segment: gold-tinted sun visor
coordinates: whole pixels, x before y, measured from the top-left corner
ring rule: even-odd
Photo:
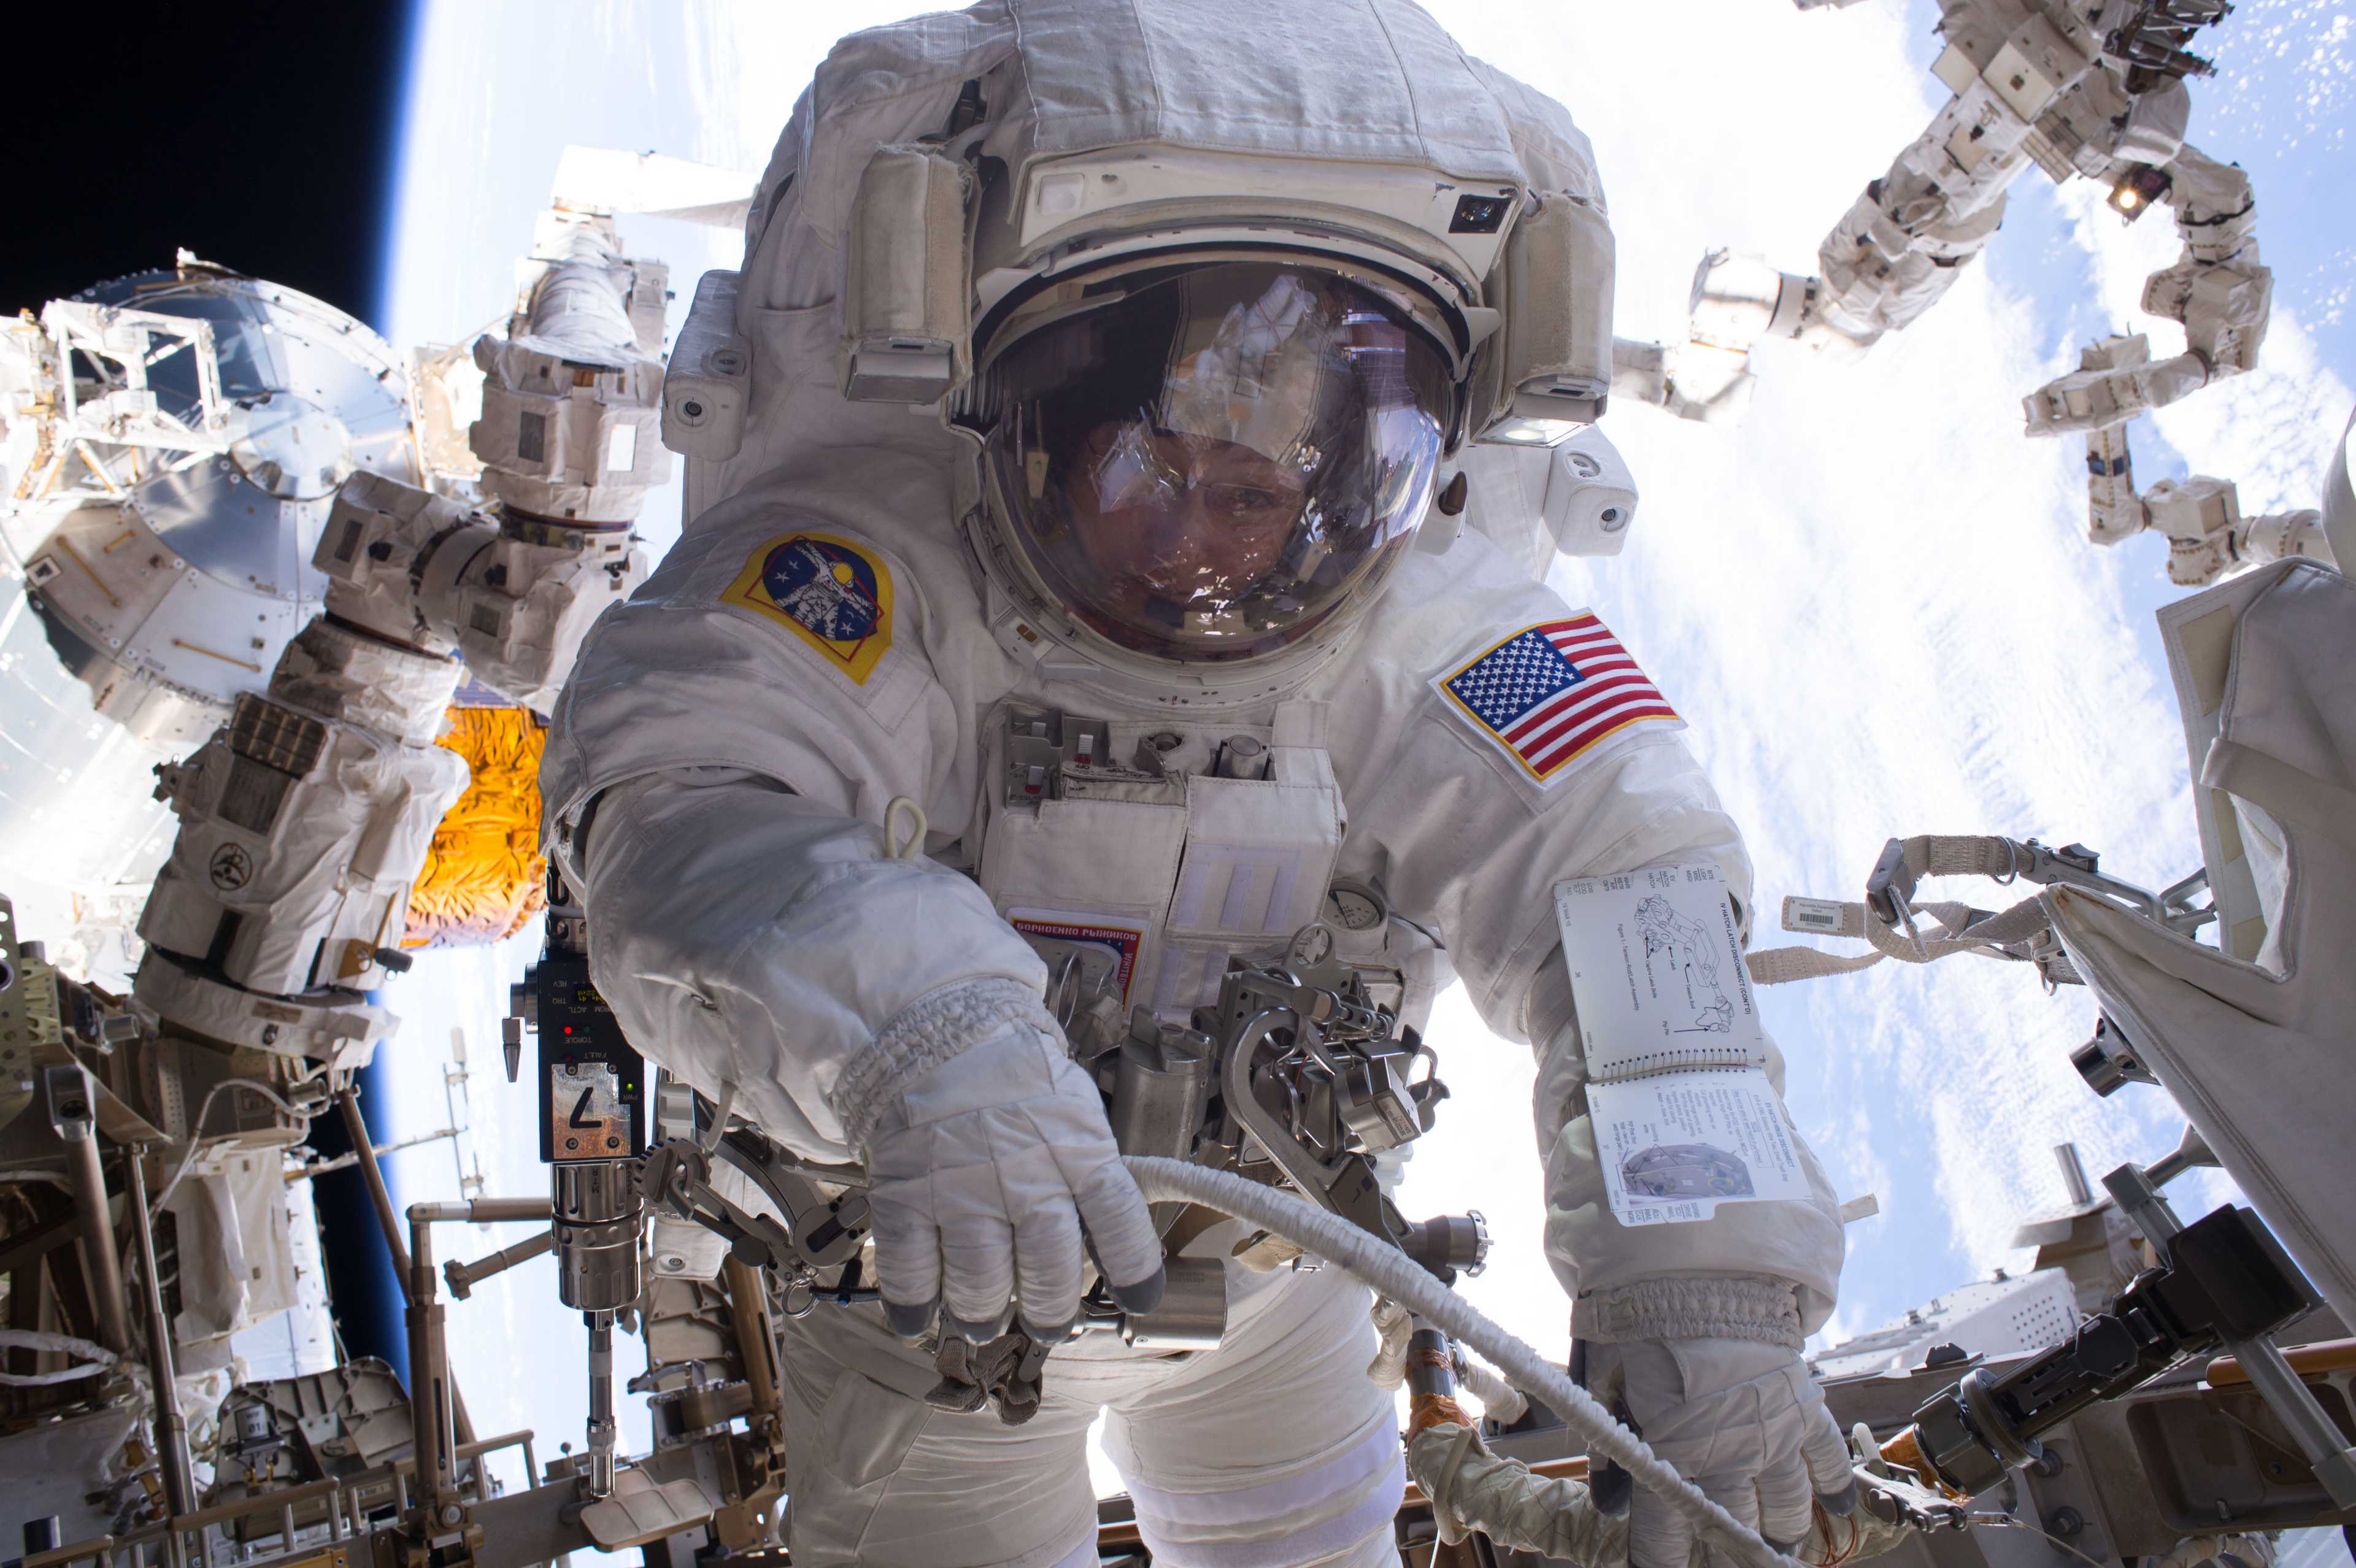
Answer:
[[[1042,591],[1089,630],[1126,649],[1188,663],[1246,658],[1290,645],[1360,601],[1410,539],[1430,504],[1456,396],[1446,356],[1405,300],[1326,269],[1269,261],[1217,261],[1144,269],[1055,291],[994,334],[973,400],[987,438],[995,524]]]

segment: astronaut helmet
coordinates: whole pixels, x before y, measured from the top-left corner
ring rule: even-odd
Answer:
[[[984,564],[1062,645],[1128,686],[1218,685],[1301,664],[1304,652],[1330,646],[1381,592],[1430,510],[1458,416],[1458,389],[1441,325],[1414,295],[1375,272],[1323,258],[1217,251],[1136,259],[1043,288],[1004,315],[976,356],[973,406],[982,443]]]
[[[1042,675],[1158,705],[1254,702],[1294,686],[1347,645],[1410,550],[1444,550],[1461,525],[1469,445],[1556,445],[1601,414],[1612,379],[1612,237],[1590,151],[1565,109],[1474,64],[1420,12],[1357,49],[1338,44],[1292,76],[1258,82],[1199,66],[1234,41],[1218,7],[1156,6],[1165,42],[1139,75],[1106,74],[1101,29],[1044,27],[991,35],[961,58],[962,87],[879,101],[849,88],[903,69],[931,85],[957,80],[939,59],[864,52],[833,80],[844,99],[799,111],[753,217],[746,277],[765,275],[773,308],[835,300],[835,379],[843,400],[931,409],[966,445],[955,515],[984,581],[985,615],[997,644]],[[819,438],[807,430],[769,432],[765,452]]]

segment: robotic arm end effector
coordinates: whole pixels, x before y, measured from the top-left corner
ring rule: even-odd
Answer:
[[[1721,248],[1706,253],[1694,273],[1687,338],[1671,346],[1618,338],[1613,345],[1613,396],[1654,404],[1682,419],[1713,424],[1737,423],[1747,410],[1755,378],[1750,354],[1761,341],[1787,340],[1841,360],[1860,357],[1879,336],[1879,330],[1846,328],[1826,307],[1826,283],[1816,277],[1781,272],[1763,258]]]
[[[2089,539],[2112,546],[2148,529],[2169,539],[2168,572],[2171,581],[2185,588],[2207,585],[2241,568],[2297,557],[2339,563],[2325,511],[2312,508],[2254,516],[2242,514],[2237,486],[2231,481],[2202,475],[2161,481],[2139,493],[2135,484],[2127,425],[2122,421],[2090,430],[2086,435],[2089,495]],[[2104,396],[2132,383],[2105,379],[2113,368],[2142,368],[2147,352],[2144,337],[2111,337],[2087,348],[2078,383],[2088,397]]]
[[[2185,353],[2153,363],[2144,336],[2105,337],[2085,349],[2080,368],[2046,385],[2023,400],[2028,432],[2032,436],[2104,430],[2146,411],[2172,403],[2213,380],[2254,368],[2270,321],[2273,274],[2260,261],[2254,232],[2255,206],[2247,175],[2237,165],[2220,164],[2188,145],[2164,169],[2131,168],[2114,188],[2109,204],[2131,223],[2155,200],[2172,205],[2184,248],[2178,261],[2147,279],[2140,308],[2152,315],[2180,323],[2186,330]]]

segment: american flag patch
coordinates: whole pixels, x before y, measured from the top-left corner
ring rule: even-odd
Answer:
[[[1608,739],[1637,725],[1682,730],[1683,721],[1612,634],[1592,614],[1582,612],[1518,631],[1452,672],[1431,683],[1479,731],[1507,753],[1542,787],[1558,781],[1568,765]]]

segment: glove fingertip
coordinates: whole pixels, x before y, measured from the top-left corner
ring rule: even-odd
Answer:
[[[1164,1296],[1167,1282],[1166,1271],[1158,1265],[1151,1275],[1132,1284],[1109,1285],[1110,1292],[1117,1305],[1130,1313],[1148,1313],[1158,1307]]]
[[[917,1339],[926,1333],[939,1305],[939,1297],[936,1296],[923,1302],[904,1304],[884,1300],[883,1304],[887,1324],[894,1334],[905,1339]]]
[[[1153,1226],[1149,1207],[1127,1171],[1114,1162],[1085,1176],[1071,1187],[1090,1249],[1108,1280],[1116,1280],[1126,1275],[1141,1281],[1160,1276],[1162,1242]]]
[[[1828,1513],[1837,1517],[1847,1517],[1854,1510],[1858,1498],[1858,1488],[1852,1478],[1837,1492],[1817,1494],[1817,1501]]]
[[[1837,1420],[1826,1410],[1819,1408],[1813,1428],[1803,1433],[1802,1452],[1812,1488],[1821,1497],[1854,1495],[1855,1488],[1850,1467],[1855,1458]]]

